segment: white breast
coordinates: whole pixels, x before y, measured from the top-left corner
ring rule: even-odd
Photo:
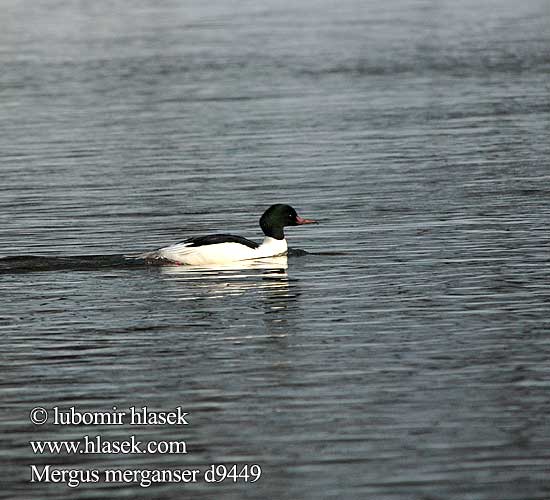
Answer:
[[[163,258],[176,262],[191,265],[220,264],[237,261],[262,258],[276,256],[285,254],[288,248],[286,240],[278,240],[270,237],[266,237],[259,247],[254,249],[242,244],[232,242],[198,246],[190,246],[184,242],[163,248],[158,251],[158,255]]]

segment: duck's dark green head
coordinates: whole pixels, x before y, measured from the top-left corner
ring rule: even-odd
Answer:
[[[275,204],[266,210],[260,219],[260,226],[265,235],[277,239],[284,239],[284,227],[316,223],[317,221],[309,219],[304,219],[298,216],[294,208],[289,205],[283,204]]]

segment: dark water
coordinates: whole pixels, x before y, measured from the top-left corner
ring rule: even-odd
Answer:
[[[57,2],[4,0],[0,2],[0,257],[0,277],[2,496],[6,498],[176,498],[549,500],[550,496],[550,263],[548,222],[550,214],[550,9],[547,1],[395,1],[211,2],[185,1]],[[259,239],[258,216],[274,202],[292,203],[301,215],[321,219],[322,225],[288,230],[290,246],[319,253],[248,266],[205,269],[124,264],[121,255],[151,250],[189,236],[222,231]],[[77,469],[203,469],[216,464],[260,464],[263,476],[255,483],[125,484],[30,484],[30,464]],[[131,406],[168,410],[180,405],[189,415],[189,426],[35,426],[28,421],[33,407],[107,411],[115,405],[124,411]],[[85,435],[100,435],[106,439],[186,440],[188,454],[32,454],[29,440],[80,439]]]

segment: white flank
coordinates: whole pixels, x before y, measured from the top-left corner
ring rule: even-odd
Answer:
[[[285,254],[288,248],[286,240],[278,240],[270,237],[266,237],[259,247],[254,249],[242,244],[233,242],[215,244],[198,246],[190,246],[185,243],[180,243],[159,249],[157,253],[160,257],[176,262],[189,265],[222,264],[231,262],[277,256]]]

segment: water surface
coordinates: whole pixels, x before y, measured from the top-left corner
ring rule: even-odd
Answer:
[[[3,494],[8,498],[297,498],[539,500],[550,499],[549,356],[550,257],[549,80],[550,13],[546,1],[423,1],[187,2],[58,2],[2,0],[0,22],[0,258],[0,270],[2,361],[1,396]],[[289,246],[313,253],[259,266],[195,269],[178,266],[127,266],[118,259],[196,235],[225,231],[260,240],[258,218],[274,202],[292,203],[301,215],[322,220],[319,226],[288,229]],[[94,485],[30,484],[29,464],[52,464],[58,467],[154,469],[206,467],[213,463],[261,464],[263,475],[255,484]],[[35,406],[107,410],[113,406],[167,409],[180,405],[191,415],[189,427],[32,426],[28,412]],[[80,439],[85,433],[118,439],[134,434],[145,440],[187,440],[187,455],[32,455],[29,439]],[[37,255],[48,265],[35,267]]]

